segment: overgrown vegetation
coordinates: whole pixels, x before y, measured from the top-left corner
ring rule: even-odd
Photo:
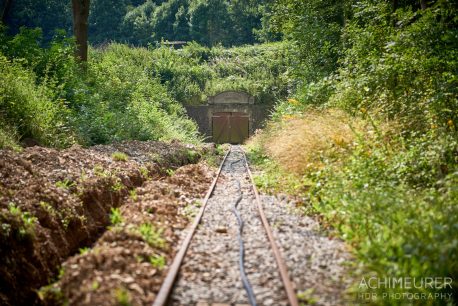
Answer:
[[[193,43],[181,50],[174,50],[166,47],[154,48],[131,48],[124,45],[112,44],[100,49],[92,49],[89,62],[84,70],[79,67],[73,57],[73,42],[61,33],[57,34],[49,47],[44,48],[40,29],[31,30],[23,28],[19,34],[11,37],[1,32],[0,65],[2,69],[0,93],[0,147],[17,147],[18,140],[32,139],[43,146],[66,147],[75,143],[90,145],[130,139],[145,140],[169,140],[176,139],[188,142],[200,141],[195,123],[187,118],[182,104],[199,104],[205,102],[208,96],[224,90],[244,90],[255,96],[258,103],[271,103],[277,99],[286,96],[289,82],[287,71],[286,46],[280,43],[227,49],[221,47],[209,48]]]
[[[23,29],[20,34],[10,38],[3,34],[0,38],[2,45],[0,49],[0,64],[2,71],[0,78],[0,115],[2,123],[2,147],[13,144],[20,139],[32,139],[42,145],[64,147],[77,143],[89,145],[130,139],[147,140],[170,140],[175,139],[191,142],[198,141],[195,123],[185,117],[184,108],[168,93],[167,89],[158,78],[151,77],[147,69],[153,64],[145,58],[151,53],[146,50],[114,45],[104,51],[94,51],[91,62],[83,72],[73,60],[73,41],[58,35],[48,48],[41,48],[41,31]]]
[[[352,246],[365,274],[382,279],[386,277],[396,278],[449,277],[456,280],[458,276],[457,214],[458,136],[455,125],[458,119],[457,70],[457,46],[458,40],[456,8],[450,1],[422,1],[405,1],[386,2],[360,1],[351,6],[349,1],[338,2],[324,7],[317,1],[280,0],[275,3],[271,26],[283,33],[296,46],[297,66],[292,75],[298,80],[296,90],[276,108],[270,126],[250,143],[252,159],[266,171],[256,179],[260,186],[271,191],[282,189],[302,196],[312,204],[306,207],[321,215]],[[455,282],[452,288],[379,288],[379,293],[411,292],[416,293],[453,293],[456,302],[457,287]],[[409,302],[425,304],[452,304],[453,300],[435,299],[424,300],[392,299],[380,295],[370,303],[394,305]],[[356,290],[371,290],[357,283]]]
[[[286,96],[290,80],[288,73],[289,60],[287,56],[287,44],[275,43],[226,49],[222,47],[207,48],[196,43],[191,43],[179,51],[164,47],[154,49],[151,54],[151,74],[159,78],[176,100],[186,104],[197,104],[206,103],[208,96],[227,90],[236,90],[248,92],[255,97],[257,103],[273,103],[278,99]]]
[[[250,142],[252,160],[265,170],[256,180],[260,186],[272,192],[282,190],[305,197],[307,211],[322,215],[324,221],[352,246],[365,274],[382,278],[458,277],[458,196],[458,137],[456,125],[458,121],[458,24],[456,3],[449,0],[355,1],[283,0],[250,1],[195,0],[141,1],[122,0],[118,7],[112,7],[111,1],[93,0],[90,40],[99,47],[90,49],[90,61],[81,67],[74,60],[74,42],[62,32],[54,31],[57,23],[68,30],[70,13],[53,20],[49,9],[43,3],[15,2],[16,7],[6,19],[15,35],[9,36],[3,27],[0,33],[0,147],[19,148],[19,143],[33,141],[46,146],[65,147],[75,143],[87,145],[130,139],[200,141],[195,124],[185,117],[183,104],[201,104],[210,96],[225,90],[243,90],[253,95],[258,103],[278,103],[269,126]],[[455,281],[452,289],[414,288],[419,293],[455,292],[455,301],[431,300],[414,301],[383,299],[368,301],[380,304],[415,302],[430,304],[456,303],[457,286]],[[147,223],[135,230],[151,245],[164,247],[160,231]],[[157,43],[163,38],[173,40],[196,40],[178,51]],[[283,42],[226,49],[222,46],[278,40]],[[113,210],[111,216],[113,225],[122,223],[121,212]],[[145,47],[135,48],[117,43],[106,43],[111,40],[127,42]],[[23,28],[18,25],[42,26],[45,32]],[[384,292],[397,293],[400,288],[383,288]],[[152,259],[152,265],[162,266],[161,258]],[[114,154],[113,159],[125,160],[125,156]],[[67,10],[68,6],[60,4],[58,12]],[[113,190],[120,190],[124,186],[115,183]],[[36,10],[45,12],[38,18]]]

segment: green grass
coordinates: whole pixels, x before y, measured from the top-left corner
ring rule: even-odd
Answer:
[[[114,161],[128,161],[129,158],[128,155],[122,152],[114,152],[111,156]]]
[[[149,261],[153,267],[158,269],[161,270],[165,267],[166,261],[165,257],[162,255],[154,255],[149,257]]]
[[[152,247],[161,248],[165,248],[166,246],[166,242],[162,236],[163,231],[162,229],[158,229],[153,225],[148,223],[144,223],[139,226],[136,230],[144,240],[146,242]]]
[[[455,280],[458,276],[458,204],[458,167],[453,154],[458,146],[458,138],[451,134],[439,135],[434,131],[428,136],[412,141],[397,139],[383,145],[369,137],[362,137],[349,157],[341,158],[336,162],[329,161],[324,168],[318,171],[293,175],[290,179],[276,162],[268,157],[261,148],[251,144],[249,158],[262,171],[255,180],[262,190],[273,193],[284,191],[310,199],[309,204],[304,206],[304,213],[321,214],[324,224],[332,226],[333,230],[350,245],[357,259],[354,270],[358,272],[357,278],[372,276],[382,279],[386,277],[396,278],[405,277],[449,277]],[[375,291],[380,298],[382,293],[456,293],[456,285],[451,289],[416,289],[382,288]],[[403,302],[381,299],[373,302],[380,304],[394,304]],[[300,189],[301,186],[311,185],[310,189]],[[365,290],[358,288],[359,281],[352,290]]]
[[[68,189],[72,187],[76,186],[76,183],[67,179],[66,179],[62,181],[58,181],[55,183],[56,187],[58,187],[64,189]]]
[[[122,306],[131,306],[132,304],[131,302],[132,298],[128,290],[124,288],[117,288],[114,293],[117,304],[117,305]]]
[[[3,127],[1,122],[0,125],[0,149],[7,148],[12,149],[16,151],[20,151],[22,149],[21,148],[17,142],[19,138],[16,132],[12,128],[4,126]],[[1,117],[0,121],[2,121]]]
[[[87,253],[91,250],[89,247],[82,247],[84,248],[79,248],[79,254],[82,255],[86,254]]]
[[[29,237],[33,237],[35,234],[35,226],[38,222],[38,218],[33,215],[29,212],[24,212],[14,203],[9,203],[8,208],[8,212],[20,222],[20,225],[18,229],[19,238],[23,239]],[[9,228],[8,233],[9,235],[11,227]],[[1,229],[5,232],[5,227]]]
[[[129,191],[129,198],[133,200],[131,201],[137,201],[138,197],[136,189],[133,189]]]
[[[2,85],[0,88],[0,107],[2,110],[0,128],[0,146],[17,148],[19,137],[24,138],[33,138],[41,144],[50,146],[61,147],[66,146],[75,142],[74,134],[68,131],[68,125],[65,121],[65,117],[69,115],[68,109],[64,105],[63,101],[59,99],[52,93],[52,89],[43,84],[38,84],[37,76],[33,72],[14,61],[9,60],[0,51],[0,82]]]
[[[115,192],[119,192],[120,191],[124,188],[125,188],[125,187],[122,182],[119,178],[115,178],[115,180],[112,186],[111,185],[111,190]]]
[[[111,224],[115,226],[118,225],[122,224],[124,221],[123,217],[122,216],[121,212],[119,208],[111,208],[110,219]]]
[[[286,171],[280,166],[278,162],[268,156],[262,147],[255,143],[251,143],[246,146],[247,152],[247,156],[251,165],[255,166],[256,169],[261,171],[255,171],[253,179],[257,187],[267,193],[272,194],[280,193],[297,194],[303,195],[307,189],[305,186],[309,186],[311,184],[306,176],[300,176],[295,173]]]

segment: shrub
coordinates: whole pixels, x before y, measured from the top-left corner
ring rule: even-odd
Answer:
[[[19,34],[9,37],[2,32],[0,34],[2,45],[0,57],[0,66],[2,70],[0,94],[1,117],[6,121],[2,126],[2,142],[10,143],[12,136],[20,140],[24,138],[33,138],[43,145],[60,147],[64,147],[76,142],[88,145],[131,139],[146,140],[162,140],[166,141],[174,139],[191,142],[198,142],[197,128],[194,122],[186,118],[183,107],[177,103],[157,77],[151,75],[152,54],[149,50],[113,44],[103,50],[91,50],[92,61],[88,63],[87,71],[81,72],[73,57],[73,41],[65,37],[64,33],[58,32],[47,48],[44,49],[40,31],[23,28]]]
[[[454,280],[458,276],[456,230],[458,222],[457,190],[458,176],[456,162],[447,164],[449,171],[440,176],[423,175],[424,171],[418,171],[424,164],[421,159],[412,160],[412,153],[417,150],[411,147],[406,150],[390,152],[382,148],[375,149],[367,144],[361,144],[343,168],[330,167],[318,174],[315,179],[315,187],[312,191],[315,209],[322,213],[345,239],[354,246],[359,259],[365,264],[365,271],[380,278],[389,277],[450,277]],[[429,151],[420,154],[434,156],[437,148],[430,147]],[[394,293],[400,288],[382,289],[386,292]],[[421,177],[422,184],[411,179]],[[455,138],[453,145],[456,151],[457,142]],[[423,143],[414,145],[424,147]],[[435,289],[428,289],[434,293]]]
[[[122,214],[119,208],[111,208],[110,219],[111,224],[116,226],[122,224],[124,221]]]
[[[93,62],[89,69],[89,74],[94,92],[93,99],[82,105],[80,118],[78,119],[81,133],[84,133],[91,143],[107,142],[128,139],[149,140],[170,140],[175,139],[192,142],[197,141],[197,127],[193,122],[185,117],[184,109],[169,95],[165,87],[161,85],[159,81],[148,74],[148,68],[152,61],[150,52],[146,49],[134,49],[121,45],[110,45],[103,51],[93,50]]]
[[[300,175],[308,171],[316,170],[321,168],[330,160],[334,160],[343,156],[352,147],[356,137],[352,129],[356,128],[360,129],[362,124],[350,117],[344,112],[337,110],[323,110],[321,111],[310,109],[303,114],[283,115],[283,120],[270,125],[268,129],[268,141],[264,142],[263,146],[268,156],[272,158],[282,165],[283,169]]]
[[[13,149],[16,150],[20,150],[20,148],[17,143],[17,141],[19,137],[16,130],[8,126],[4,125],[3,121],[0,116],[0,149],[7,148]]]
[[[166,258],[162,255],[154,255],[149,257],[149,261],[153,267],[158,269],[160,270],[164,269],[166,262]]]
[[[114,152],[111,157],[112,157],[113,160],[118,161],[128,161],[128,155],[124,154],[126,153],[120,152]]]
[[[425,131],[432,125],[445,126],[450,119],[456,122],[458,105],[457,79],[453,76],[458,67],[456,60],[458,54],[456,50],[456,20],[452,21],[453,11],[445,1],[431,9],[415,13],[408,9],[396,11],[397,27],[393,27],[390,22],[391,8],[385,3],[373,4],[371,10],[361,9],[357,16],[345,30],[351,47],[345,50],[345,56],[342,60],[343,65],[339,72],[339,81],[336,85],[336,94],[330,99],[330,104],[337,105],[352,112],[362,107],[370,109],[386,117],[397,120],[405,126],[405,131]],[[378,13],[377,18],[371,18],[374,8]],[[385,20],[381,26],[380,20]]]
[[[12,135],[15,134],[22,138],[32,138],[44,145],[60,147],[66,146],[75,142],[75,138],[72,134],[66,119],[71,113],[66,107],[63,100],[53,96],[52,90],[44,84],[40,85],[35,84],[37,80],[34,73],[27,70],[18,63],[9,61],[6,57],[0,54],[0,69],[2,72],[0,76],[0,116],[5,120],[5,124],[10,127],[14,127]]]
[[[163,237],[162,235],[163,231],[162,229],[157,229],[154,225],[147,223],[145,223],[140,225],[137,229],[137,231],[141,236],[144,240],[146,242],[152,247],[159,248],[165,248],[166,246],[166,242]]]

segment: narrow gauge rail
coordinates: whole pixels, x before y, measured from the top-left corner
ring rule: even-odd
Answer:
[[[228,155],[233,151],[232,145],[222,160],[222,161],[209,189],[206,194],[199,212],[195,218],[172,263],[164,281],[152,306],[165,306],[173,289],[174,284],[187,251],[205,212],[208,201],[212,195],[223,168],[227,160]],[[259,194],[254,183],[252,174],[248,165],[247,159],[243,150],[239,146],[241,154],[241,159],[231,163],[231,169],[234,163],[243,163],[251,182],[251,187],[255,195],[256,204],[261,221],[272,250],[286,295],[291,306],[298,306],[299,304],[282,255],[276,243],[270,226],[265,215],[260,198]],[[241,277],[249,298],[251,305],[256,305],[255,300],[249,297],[253,294],[244,271],[243,262],[243,240],[240,242],[241,248],[240,255],[241,259],[240,262]],[[239,227],[239,240],[243,239],[242,237],[243,224],[237,211],[237,207],[240,197],[234,205],[234,213],[238,219]]]

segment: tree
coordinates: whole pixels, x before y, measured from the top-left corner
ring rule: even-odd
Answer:
[[[104,43],[108,41],[123,41],[125,40],[121,32],[123,20],[127,13],[131,2],[130,0],[91,0],[89,22],[89,41],[93,44],[97,44]]]
[[[3,23],[7,25],[9,34],[13,35],[18,33],[21,27],[33,28],[40,27],[43,31],[43,37],[45,42],[49,42],[53,38],[56,33],[55,29],[63,29],[70,33],[72,24],[71,15],[71,1],[51,0],[42,0],[38,1],[34,0],[22,0],[18,1],[12,0],[0,0],[0,12]]]
[[[6,19],[9,11],[11,7],[12,1],[13,0],[6,0],[4,4],[4,5],[1,16],[1,22],[4,24],[6,24]]]
[[[426,0],[422,0],[420,1],[421,9],[424,10],[427,8],[427,1]]]
[[[233,37],[233,41],[238,44],[254,43],[256,39],[254,35],[254,31],[258,30],[262,27],[261,20],[262,14],[261,7],[265,4],[265,0],[256,0],[258,1],[250,0],[231,0],[229,7],[229,11],[232,21],[234,28],[233,33],[237,34]]]
[[[343,47],[342,33],[348,13],[351,1],[345,0],[330,0],[326,1],[316,0],[276,0],[272,6],[272,16],[269,21],[269,25],[270,29],[283,34],[285,39],[291,42],[297,48],[291,48],[297,53],[297,58],[300,63],[296,72],[309,83],[314,82],[323,78],[334,72],[338,67],[338,57]]]
[[[121,26],[121,30],[122,36],[125,40],[131,44],[142,45],[146,45],[149,43],[153,42],[152,34],[153,32],[153,27],[151,23],[151,17],[157,7],[156,3],[151,0],[147,0],[143,4],[132,9],[127,12],[123,19]]]
[[[221,43],[227,45],[231,45],[234,34],[230,32],[233,27],[230,17],[229,10],[229,5],[227,1],[223,0],[195,0],[191,2],[189,10],[191,28],[190,29],[192,39],[209,46],[212,46]]]
[[[88,46],[88,20],[90,4],[90,0],[72,0],[73,16],[73,29],[76,40],[77,47],[76,48],[76,55],[77,59],[83,62],[87,62]]]
[[[170,40],[183,39],[187,39],[189,31],[189,27],[187,25],[185,5],[187,9],[187,0],[170,0],[163,3],[156,8],[151,17],[151,22],[153,33],[153,38],[158,41],[162,39]],[[178,29],[184,32],[182,33],[177,33]]]
[[[189,33],[190,31],[189,26],[189,22],[187,12],[187,8],[183,7],[185,6],[180,6],[176,14],[175,15],[175,21],[173,25],[174,35],[174,39],[183,41],[187,41],[191,39]]]

